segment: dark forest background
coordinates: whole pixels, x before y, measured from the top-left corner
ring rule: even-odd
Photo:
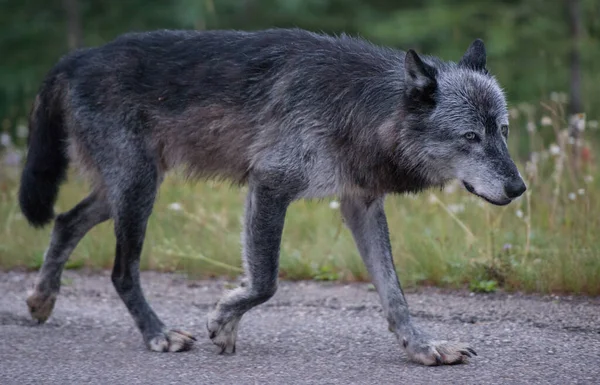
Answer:
[[[506,90],[511,104],[535,102],[553,95],[568,95],[569,113],[588,112],[588,119],[598,113],[600,76],[600,1],[590,0],[309,0],[130,0],[115,1],[95,0],[0,0],[0,130],[11,135],[15,143],[24,142],[17,134],[17,127],[27,115],[32,99],[43,76],[61,55],[77,47],[99,45],[125,32],[167,28],[226,29],[255,29],[292,26],[333,33],[345,32],[362,36],[377,43],[405,49],[412,48],[456,61],[475,37],[484,38],[488,49],[489,66]]]

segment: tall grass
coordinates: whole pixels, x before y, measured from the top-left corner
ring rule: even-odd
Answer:
[[[598,148],[591,139],[597,123],[589,121],[579,140],[569,138],[561,101],[551,100],[542,103],[538,109],[524,104],[512,110],[511,152],[524,160],[518,165],[530,188],[524,196],[506,207],[492,206],[470,195],[455,183],[440,191],[428,191],[415,196],[389,196],[386,203],[393,250],[399,275],[405,286],[427,284],[454,287],[468,286],[473,290],[490,291],[500,287],[511,290],[600,294],[600,194],[594,149]],[[184,271],[194,276],[236,276],[241,273],[240,244],[241,221],[245,190],[230,187],[228,183],[204,182],[189,184],[173,173],[163,184],[149,224],[142,260],[142,268],[166,271]],[[281,253],[280,276],[287,279],[368,280],[368,276],[348,230],[342,224],[337,200],[326,201],[298,201],[290,207],[285,225]],[[18,210],[16,199],[18,170],[5,168],[0,173],[0,266],[6,268],[39,268],[49,237],[50,228],[39,231],[29,228]],[[115,244],[111,223],[105,223],[90,231],[74,252],[67,267],[108,269],[112,266]],[[74,176],[61,190],[57,210],[67,210],[85,196],[88,190],[85,182]],[[527,129],[528,136],[517,131]]]

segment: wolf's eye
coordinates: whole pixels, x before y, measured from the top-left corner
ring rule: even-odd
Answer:
[[[508,131],[509,129],[508,125],[501,125],[501,134],[505,137],[509,136],[508,135]]]
[[[464,134],[464,138],[469,141],[477,141],[478,139],[478,137],[476,133],[472,132],[466,132],[468,133]]]

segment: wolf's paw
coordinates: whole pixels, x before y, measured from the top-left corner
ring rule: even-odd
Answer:
[[[239,317],[231,317],[228,319],[221,317],[217,310],[208,316],[207,327],[211,341],[220,348],[220,354],[234,354],[236,349],[236,342],[238,327],[240,319]]]
[[[162,352],[179,352],[186,351],[191,349],[196,338],[189,333],[178,330],[166,330],[161,334],[150,339],[147,343],[148,347],[151,351]]]
[[[41,293],[36,290],[32,292],[29,296],[26,301],[29,311],[32,317],[40,323],[44,323],[50,316],[56,303],[57,293]]]
[[[443,365],[448,365],[464,363],[472,356],[477,354],[468,344],[459,342],[435,341],[422,340],[417,337],[413,340],[403,339],[402,343],[410,359],[415,362],[428,366]]]

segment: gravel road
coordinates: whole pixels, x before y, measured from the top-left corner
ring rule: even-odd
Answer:
[[[225,281],[193,281],[174,274],[143,273],[142,284],[152,306],[168,325],[192,332],[199,339],[192,351],[181,353],[155,353],[147,351],[129,315],[113,289],[108,275],[69,271],[64,274],[64,284],[53,315],[46,324],[38,325],[30,320],[24,301],[36,275],[16,272],[0,273],[0,384],[337,384],[600,384],[600,299],[499,294],[473,295],[467,292],[446,293],[437,289],[422,289],[406,295],[415,321],[440,338],[470,341],[479,354],[463,366],[425,367],[408,362],[382,316],[376,293],[363,284],[343,285],[281,282],[279,292],[271,301],[247,313],[241,322],[236,355],[221,357],[206,335],[205,316],[224,290]]]

